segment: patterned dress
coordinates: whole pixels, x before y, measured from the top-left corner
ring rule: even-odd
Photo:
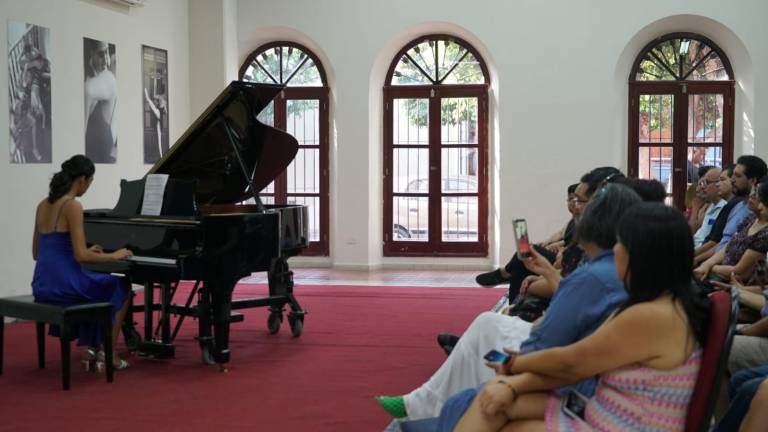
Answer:
[[[594,397],[590,400],[585,411],[585,421],[572,418],[561,410],[561,398],[554,395],[549,399],[546,414],[546,431],[681,431],[685,429],[686,414],[699,371],[701,359],[701,349],[694,352],[684,364],[672,370],[661,370],[635,365],[628,366],[602,374]]]

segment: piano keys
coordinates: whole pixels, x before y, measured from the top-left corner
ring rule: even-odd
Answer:
[[[156,164],[149,170],[148,174],[167,174],[169,178],[165,189],[161,214],[157,216],[140,215],[145,179],[121,182],[121,194],[114,209],[86,210],[84,223],[87,243],[101,245],[107,252],[127,246],[135,255],[124,262],[87,266],[93,270],[126,274],[134,282],[145,285],[144,317],[145,321],[144,341],[139,343],[139,351],[162,357],[172,357],[174,353],[170,328],[170,314],[195,317],[198,323],[198,338],[205,362],[223,364],[230,360],[229,341],[230,324],[243,318],[232,310],[254,307],[269,307],[268,328],[271,334],[278,331],[287,304],[287,317],[294,337],[302,333],[305,312],[293,295],[293,276],[286,259],[300,253],[309,244],[307,207],[302,205],[268,205],[263,203],[258,194],[288,166],[298,152],[298,142],[289,134],[258,122],[257,115],[283,88],[278,85],[256,84],[236,81],[231,83]],[[257,299],[232,299],[232,292],[241,278],[260,271],[268,272],[269,296]],[[181,280],[197,280],[197,303],[172,304],[173,287]],[[162,333],[158,339],[153,333],[153,311],[160,309]],[[159,304],[154,302],[154,290],[160,288]],[[140,338],[134,329],[133,338]]]

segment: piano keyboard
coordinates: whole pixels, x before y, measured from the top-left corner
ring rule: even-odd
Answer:
[[[160,265],[177,266],[177,260],[172,258],[166,258],[147,256],[128,256],[126,260],[135,262],[140,264],[155,265]]]

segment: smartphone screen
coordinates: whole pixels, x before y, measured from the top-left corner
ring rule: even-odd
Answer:
[[[564,397],[561,408],[563,412],[573,418],[585,419],[585,411],[588,400],[586,397],[577,392],[572,390]]]
[[[513,228],[517,247],[517,251],[521,258],[528,258],[532,256],[531,247],[528,236],[527,224],[525,219],[514,219],[513,222]]]
[[[503,364],[507,363],[511,357],[505,353],[495,350],[490,350],[483,358],[488,361],[496,363]]]

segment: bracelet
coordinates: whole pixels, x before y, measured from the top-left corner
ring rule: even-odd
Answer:
[[[513,385],[503,380],[498,380],[497,383],[502,384],[506,386],[511,390],[512,394],[512,401],[516,400],[518,396],[517,390],[515,389]]]

